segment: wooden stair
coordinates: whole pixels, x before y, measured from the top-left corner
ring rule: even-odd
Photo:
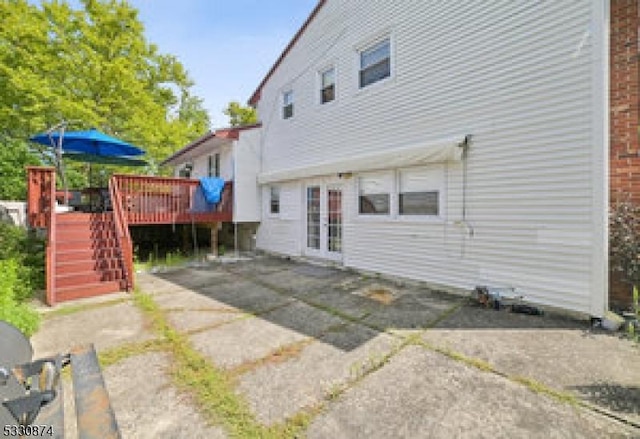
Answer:
[[[123,272],[123,262],[116,235],[116,231],[112,212],[100,213],[88,213],[70,212],[68,213],[56,213],[55,224],[55,264],[53,272],[56,302],[66,301],[81,298],[122,291],[126,289]]]

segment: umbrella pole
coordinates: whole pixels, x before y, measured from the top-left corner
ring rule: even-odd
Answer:
[[[60,170],[60,175],[62,180],[64,193],[64,204],[68,206],[68,188],[67,181],[64,169],[64,164],[62,158],[63,151],[62,150],[62,146],[65,128],[65,124],[61,124],[60,129],[60,135],[58,141],[58,146],[56,150],[56,159],[58,163],[58,166]]]

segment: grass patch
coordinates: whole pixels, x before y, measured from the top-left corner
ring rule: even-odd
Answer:
[[[246,373],[259,367],[271,364],[273,365],[282,363],[290,359],[298,357],[306,346],[314,342],[314,338],[308,338],[303,340],[283,346],[275,349],[260,359],[245,362],[232,369],[229,374],[233,376],[237,376]]]
[[[528,388],[530,391],[550,397],[560,402],[574,406],[585,406],[575,395],[570,393],[556,390],[530,378],[519,376],[510,376],[496,369],[490,364],[483,360],[466,356],[450,349],[432,345],[417,337],[415,337],[408,342],[412,344],[417,345],[446,356],[456,361],[478,369],[484,372],[489,372],[507,379],[512,382],[520,384]]]
[[[98,354],[98,359],[101,367],[104,368],[115,364],[127,358],[151,352],[156,352],[168,350],[168,344],[163,340],[150,340],[144,342],[134,343],[130,343],[107,350]]]
[[[573,406],[578,406],[582,405],[578,398],[572,394],[556,390],[534,380],[526,377],[518,376],[507,377],[512,381],[523,385],[533,392],[548,396],[560,402],[572,405]]]
[[[173,357],[171,376],[178,387],[194,396],[195,401],[203,414],[208,421],[224,426],[231,437],[244,438],[289,438],[298,437],[315,416],[316,410],[304,411],[282,423],[269,427],[262,426],[255,418],[246,401],[234,391],[233,380],[229,373],[217,368],[193,348],[187,336],[178,332],[169,325],[164,311],[162,311],[149,295],[137,291],[134,295],[134,302],[146,315],[151,321],[153,327],[162,337]]]
[[[497,371],[492,365],[485,361],[477,358],[469,357],[450,349],[443,347],[433,345],[422,340],[419,334],[417,334],[406,341],[410,344],[417,345],[432,351],[439,353],[456,361],[467,365],[485,372],[491,372],[503,376],[505,376]]]
[[[431,329],[438,325],[441,322],[447,319],[461,308],[462,306],[468,302],[466,299],[455,304],[438,316],[426,326],[426,329]]]
[[[46,319],[74,314],[80,312],[91,310],[98,309],[115,305],[126,302],[130,300],[130,298],[121,298],[98,303],[82,304],[65,306],[54,310],[48,311],[42,313],[42,317]]]
[[[144,262],[138,261],[134,261],[134,271],[148,271],[154,268],[161,267],[172,267],[181,266],[196,260],[195,258],[185,256],[179,252],[174,253],[168,251],[162,258],[150,253],[148,260]]]

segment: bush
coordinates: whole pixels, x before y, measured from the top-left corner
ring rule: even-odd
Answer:
[[[29,232],[21,227],[5,224],[0,224],[0,274],[0,319],[5,320],[15,325],[27,335],[31,335],[37,328],[39,321],[39,315],[23,302],[33,297],[35,291],[44,288],[44,242],[36,237],[35,233]]]
[[[25,335],[30,336],[37,330],[39,323],[39,316],[35,311],[19,300],[17,295],[21,282],[19,275],[20,271],[19,266],[19,262],[15,259],[0,260],[0,272],[3,274],[0,277],[0,320],[4,320],[14,325],[22,331]]]
[[[631,202],[619,202],[611,209],[609,231],[610,264],[613,270],[621,273],[623,279],[630,284],[636,286],[640,285],[640,206]]]

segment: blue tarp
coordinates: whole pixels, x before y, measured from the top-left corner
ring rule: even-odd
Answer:
[[[212,177],[204,177],[200,179],[200,186],[205,199],[208,204],[215,204],[220,202],[222,191],[224,188],[225,182],[222,178]]]

